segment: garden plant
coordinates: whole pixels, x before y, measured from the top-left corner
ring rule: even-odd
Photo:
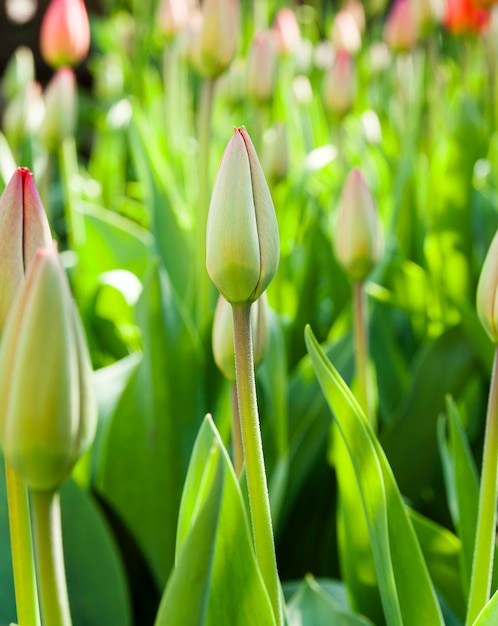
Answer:
[[[0,626],[496,626],[498,622],[498,561],[495,557],[498,474],[498,3],[491,0],[385,0],[302,1],[180,0],[51,0],[43,6],[15,0],[6,3],[0,18],[19,42],[0,73]]]

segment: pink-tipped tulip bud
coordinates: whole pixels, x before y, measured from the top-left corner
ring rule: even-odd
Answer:
[[[264,103],[270,100],[274,91],[277,67],[277,57],[273,31],[260,31],[254,37],[249,52],[247,62],[247,95],[258,103]]]
[[[233,304],[257,301],[271,281],[278,267],[280,249],[278,227],[272,199],[257,155],[245,127],[236,128],[223,154],[213,189],[207,224],[207,270],[213,282],[227,301]]]
[[[277,50],[281,55],[286,56],[295,53],[300,45],[301,39],[300,31],[296,16],[292,9],[286,7],[279,10],[275,16],[272,26],[272,30],[274,31]]]
[[[492,241],[484,261],[478,283],[477,292],[477,313],[482,325],[493,342],[498,345],[498,231]]]
[[[0,442],[6,459],[31,489],[52,490],[57,488],[67,479],[79,457],[92,441],[96,427],[96,406],[92,383],[92,371],[82,326],[72,298],[69,285],[55,248],[38,250],[10,312],[0,346]]]
[[[216,365],[227,380],[235,382],[236,378],[235,365],[233,315],[231,306],[220,294],[215,313],[212,336],[213,354]],[[258,366],[263,358],[267,348],[268,342],[268,301],[264,293],[254,304],[251,308],[251,325],[254,365]]]
[[[336,14],[333,24],[331,34],[331,39],[336,49],[346,51],[351,54],[355,54],[361,49],[361,33],[357,23],[353,14],[345,9],[343,9]]]
[[[88,54],[90,45],[90,28],[88,14],[83,0],[51,0],[42,20],[40,35],[40,50],[43,58],[48,65],[55,68],[66,65],[76,65],[83,61]]]
[[[171,39],[187,25],[189,14],[187,0],[160,0],[158,6],[156,19],[159,31],[167,40]]]
[[[50,246],[52,239],[48,222],[40,197],[31,173],[27,168],[17,168],[0,198],[0,274],[2,278],[0,282],[0,330],[3,329],[8,313],[17,292],[24,279],[25,272],[35,256],[37,249]]]
[[[45,109],[45,116],[39,131],[41,141],[48,151],[55,152],[64,139],[73,134],[76,126],[77,108],[77,91],[76,78],[73,70],[67,66],[56,71],[46,87],[44,95]]]
[[[417,23],[413,14],[410,0],[395,0],[389,12],[384,28],[383,38],[389,47],[396,51],[407,51],[412,49],[416,44],[418,40],[418,32]]]
[[[336,116],[341,118],[349,112],[353,106],[356,93],[356,72],[353,58],[346,50],[338,50],[331,65],[325,72],[322,85],[322,96],[325,107]]]
[[[338,218],[334,240],[334,246],[336,257],[348,275],[355,281],[363,281],[379,260],[383,250],[383,237],[376,207],[370,190],[366,183],[360,170],[356,167],[349,175],[344,187],[340,204]]]
[[[204,0],[202,8],[202,20],[198,34],[193,45],[192,59],[196,67],[203,77],[216,78],[228,68],[235,55],[237,49],[239,33],[239,0]]]

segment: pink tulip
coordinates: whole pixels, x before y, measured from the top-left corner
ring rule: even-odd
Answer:
[[[88,15],[83,0],[51,0],[42,21],[40,36],[40,48],[42,56],[47,63],[54,68],[66,65],[77,65],[88,55],[90,44],[90,28]]]

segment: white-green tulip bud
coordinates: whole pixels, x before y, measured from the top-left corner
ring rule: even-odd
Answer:
[[[477,312],[482,325],[493,342],[498,344],[498,231],[492,241],[483,264],[477,288]]]
[[[257,155],[245,127],[236,128],[225,150],[214,185],[207,223],[207,270],[215,285],[226,300],[232,304],[239,304],[256,301],[270,283],[277,269],[280,254],[278,226],[271,196]]]

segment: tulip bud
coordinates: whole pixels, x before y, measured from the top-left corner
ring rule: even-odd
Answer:
[[[446,29],[450,32],[456,35],[460,35],[480,32],[486,27],[489,21],[489,14],[486,10],[477,7],[473,0],[447,0],[446,11],[444,22]]]
[[[361,33],[357,23],[353,14],[344,9],[337,13],[334,19],[331,35],[331,39],[336,49],[346,51],[351,54],[357,53],[361,47]]]
[[[432,30],[434,26],[442,22],[445,12],[446,4],[446,0],[410,0],[411,10],[420,33],[426,34]]]
[[[54,152],[65,138],[73,134],[76,126],[77,108],[77,89],[74,71],[68,67],[64,67],[57,70],[46,87],[44,96],[45,108],[45,117],[40,128],[40,138],[43,144],[49,151]]]
[[[47,218],[31,173],[25,168],[18,168],[7,185],[0,199],[0,277],[0,330],[4,327],[6,318],[17,291],[24,279],[25,272],[34,258],[37,249],[51,245],[52,239]]]
[[[15,146],[31,135],[37,132],[43,119],[44,113],[44,108],[41,85],[37,82],[33,81],[24,86],[7,105],[4,112],[2,122],[6,137],[10,145]]]
[[[247,95],[259,103],[263,103],[269,101],[273,94],[277,68],[277,61],[276,50],[272,31],[263,31],[256,34],[253,39],[252,44],[249,51],[247,63]]]
[[[10,312],[0,346],[0,441],[6,460],[18,473],[30,488],[42,490],[56,489],[66,480],[79,457],[92,441],[96,427],[96,405],[91,383],[92,372],[82,326],[72,299],[68,282],[54,247],[38,250]]]
[[[498,231],[492,241],[483,264],[477,288],[477,313],[482,325],[493,342],[498,344]]]
[[[353,280],[363,281],[380,258],[383,246],[383,238],[375,204],[370,191],[359,169],[355,168],[350,174],[345,184],[341,198],[334,242],[335,253],[338,260],[346,272]]]
[[[204,0],[202,8],[202,22],[193,46],[192,58],[195,65],[202,76],[214,79],[227,69],[236,53],[239,31],[239,0]]]
[[[236,380],[235,363],[233,317],[231,305],[220,295],[218,301],[214,318],[212,338],[213,352],[215,363],[226,379],[233,382]],[[251,322],[252,344],[254,352],[254,365],[257,366],[261,361],[266,351],[268,340],[268,301],[264,293],[254,304],[251,308]]]
[[[342,118],[346,113],[350,111],[353,105],[356,92],[356,80],[354,62],[350,54],[344,50],[338,50],[331,65],[325,73],[322,86],[322,95],[324,104],[328,110]]]
[[[29,84],[35,80],[35,64],[32,51],[26,46],[20,46],[14,52],[7,64],[2,79],[2,90],[6,100],[9,101],[13,98]]]
[[[225,150],[217,175],[212,194],[207,224],[207,270],[212,280],[225,299],[233,304],[255,301],[263,293],[275,274],[279,259],[279,232],[273,202],[257,155],[245,127],[234,128],[234,133]]]
[[[282,8],[277,12],[272,25],[272,30],[274,31],[277,50],[283,56],[289,55],[295,53],[300,44],[301,38],[299,27],[295,13],[289,8]]]
[[[51,0],[42,20],[40,35],[40,48],[41,54],[46,63],[54,68],[66,65],[77,65],[88,55],[90,44],[90,28],[88,14],[83,0]]]
[[[169,39],[175,36],[188,23],[188,4],[186,0],[160,0],[157,11],[157,21],[158,27],[162,35]]]
[[[407,51],[411,49],[416,45],[418,38],[418,34],[417,23],[411,9],[410,0],[395,0],[389,12],[384,28],[383,39],[393,50],[400,51]]]
[[[263,140],[262,165],[266,178],[273,182],[277,182],[285,178],[288,172],[289,166],[289,144],[287,130],[285,124],[281,122],[271,127],[264,133]]]

